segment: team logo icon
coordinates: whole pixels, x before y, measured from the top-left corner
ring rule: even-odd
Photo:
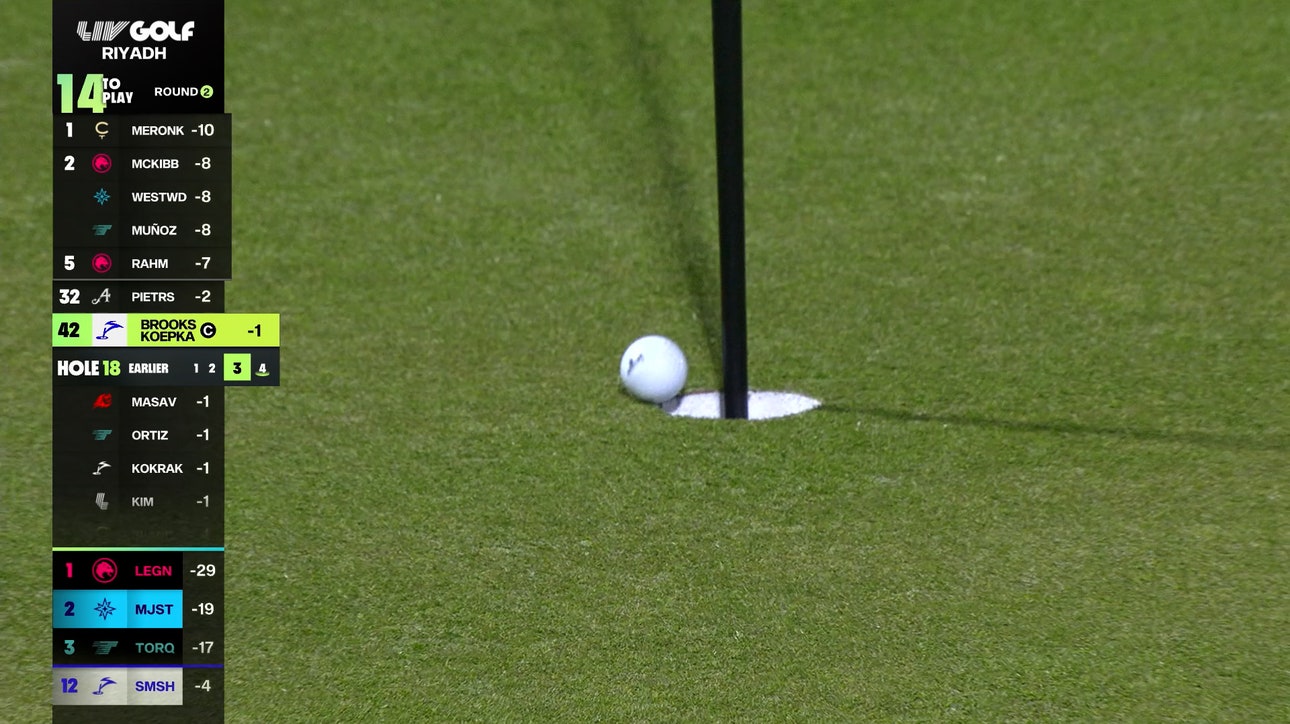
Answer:
[[[106,598],[104,598],[101,602],[95,605],[94,610],[104,620],[106,620],[117,611],[116,607],[112,605],[111,601]]]
[[[91,266],[94,271],[101,274],[106,273],[112,268],[112,260],[109,254],[103,253],[98,253],[93,256],[91,262]]]
[[[116,563],[113,559],[104,557],[96,560],[91,569],[92,575],[96,582],[102,584],[106,584],[110,583],[116,579],[118,572],[118,567]]]
[[[98,696],[104,694],[104,689],[109,685],[114,685],[118,683],[108,677],[101,677],[98,689],[91,694]],[[99,612],[105,620],[116,610],[108,604],[105,610],[97,607],[95,610]],[[104,603],[107,603],[105,598]]]
[[[92,158],[91,165],[92,169],[97,173],[104,174],[110,171],[113,165],[111,157],[107,154],[103,153],[99,153]]]
[[[118,329],[124,329],[123,325],[114,320],[110,320],[105,323],[101,334],[96,336],[95,339],[100,340],[109,340],[109,333]]]

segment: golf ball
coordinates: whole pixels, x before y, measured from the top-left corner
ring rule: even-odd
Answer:
[[[666,337],[651,335],[637,339],[629,345],[623,354],[620,363],[620,378],[627,391],[638,399],[658,404],[674,398],[683,389],[688,373],[688,365],[685,357],[678,345]]]

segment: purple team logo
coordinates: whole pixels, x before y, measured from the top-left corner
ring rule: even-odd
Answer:
[[[118,684],[109,677],[104,677],[100,679],[100,683],[98,689],[91,694],[95,695],[103,695],[106,686]],[[105,620],[106,616],[104,616]]]
[[[102,153],[98,153],[92,159],[91,165],[95,173],[104,174],[111,170],[112,166],[112,159],[108,154]]]
[[[95,339],[100,340],[109,340],[109,333],[117,329],[123,329],[125,326],[114,320],[109,320],[104,326],[101,334],[96,336]]]

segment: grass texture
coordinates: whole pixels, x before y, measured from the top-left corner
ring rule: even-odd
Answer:
[[[1290,718],[1287,472],[1290,468],[1290,214],[1290,10],[1272,1],[1138,3],[1022,1],[745,3],[750,376],[754,387],[812,394],[825,407],[797,418],[756,423],[670,419],[618,390],[617,354],[639,334],[665,333],[690,354],[692,389],[720,386],[709,20],[704,2],[287,2],[227,4],[227,107],[235,122],[234,280],[227,284],[228,311],[283,313],[283,386],[227,391],[227,721],[1090,721],[1284,721]],[[3,333],[0,438],[0,721],[48,720],[50,427],[47,331],[51,216],[48,3],[0,8],[0,143],[9,173],[0,195]]]

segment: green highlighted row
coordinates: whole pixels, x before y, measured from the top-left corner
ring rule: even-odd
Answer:
[[[279,314],[152,314],[130,313],[78,314],[52,314],[52,347],[279,347]]]

